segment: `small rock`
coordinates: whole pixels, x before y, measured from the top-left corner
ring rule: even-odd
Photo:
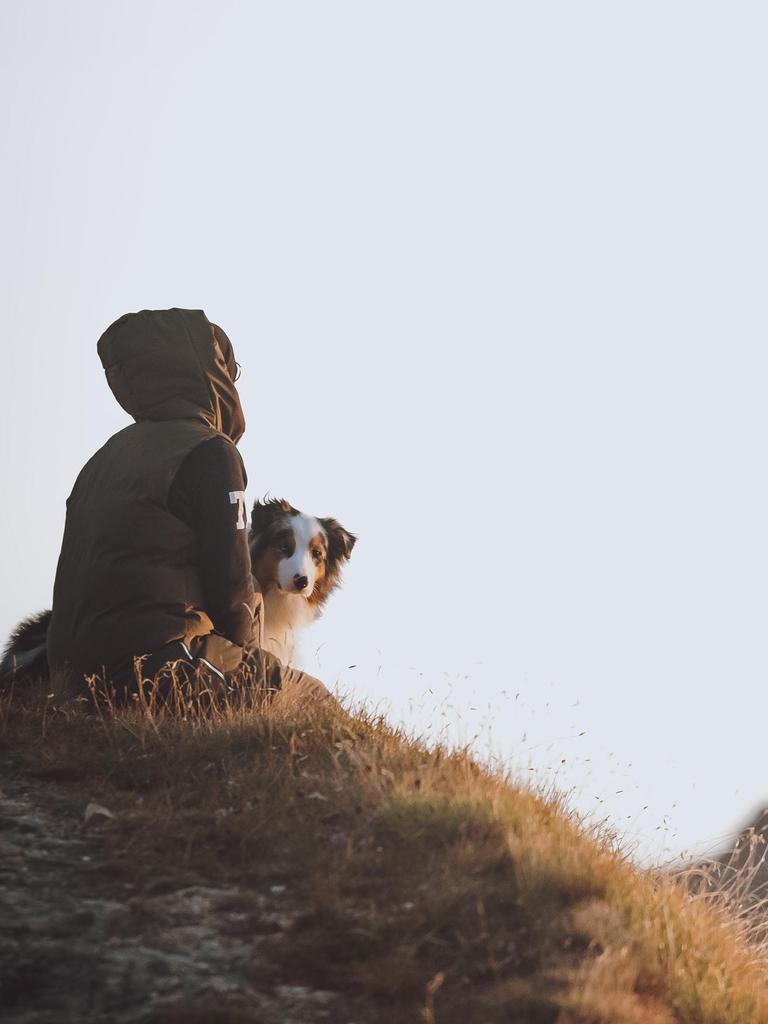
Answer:
[[[91,800],[85,808],[84,818],[85,825],[94,824],[109,819],[115,819],[115,815],[107,808]]]

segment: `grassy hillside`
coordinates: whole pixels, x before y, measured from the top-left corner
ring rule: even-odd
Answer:
[[[24,770],[100,801],[116,815],[103,837],[111,863],[142,879],[182,877],[291,887],[302,903],[284,943],[272,951],[284,980],[346,993],[356,1001],[355,1021],[440,1024],[520,1022],[571,1024],[746,1024],[768,1021],[767,959],[746,937],[744,925],[710,897],[691,899],[675,881],[633,868],[609,839],[586,830],[555,795],[543,796],[475,763],[466,753],[430,747],[368,714],[291,703],[202,714],[188,701],[171,713],[158,708],[109,709],[57,698],[38,686],[3,698],[0,719],[3,747]],[[224,998],[204,1016],[209,1022],[257,1019],[230,1014]],[[245,927],[259,928],[258,915],[244,915]],[[181,1008],[178,1020],[194,1019]]]

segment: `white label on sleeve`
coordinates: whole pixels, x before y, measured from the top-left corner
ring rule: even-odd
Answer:
[[[238,504],[238,516],[236,526],[237,530],[245,529],[247,524],[245,510],[245,491],[230,491],[229,496],[230,504]]]

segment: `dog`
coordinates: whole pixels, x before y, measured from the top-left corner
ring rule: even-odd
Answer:
[[[256,500],[253,507],[248,539],[255,585],[263,595],[263,648],[275,654],[286,665],[295,658],[300,631],[319,617],[330,594],[340,585],[342,568],[350,557],[357,538],[332,518],[318,518],[302,513],[285,500],[274,499]],[[0,683],[7,683],[20,678],[43,678],[49,675],[46,640],[51,611],[47,610],[23,620],[11,635],[0,661]]]
[[[252,571],[263,596],[264,625],[262,646],[288,665],[294,659],[299,632],[319,617],[329,596],[340,585],[342,568],[349,559],[357,539],[332,518],[317,518],[300,512],[282,498],[254,502],[249,537]]]

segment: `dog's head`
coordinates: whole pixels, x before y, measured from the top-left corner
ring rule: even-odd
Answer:
[[[283,499],[272,499],[264,501],[256,501],[253,507],[249,540],[253,572],[264,593],[275,586],[285,593],[304,598],[312,605],[319,608],[340,582],[341,569],[350,556],[357,538],[342,527],[335,519],[313,517],[300,512]]]

